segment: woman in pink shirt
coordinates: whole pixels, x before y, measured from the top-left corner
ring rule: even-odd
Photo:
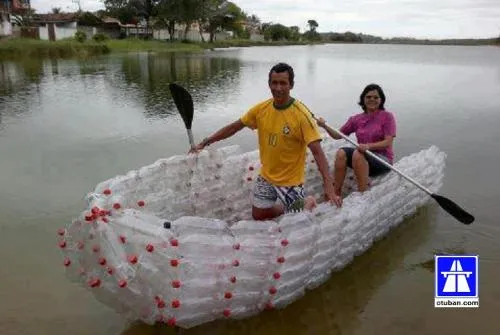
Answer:
[[[396,123],[393,114],[385,109],[384,104],[386,99],[382,88],[378,85],[374,84],[370,84],[361,92],[359,104],[364,112],[351,116],[346,123],[338,130],[347,136],[353,133],[357,134],[356,135],[359,148],[349,147],[343,147],[337,151],[334,168],[335,193],[340,196],[346,173],[346,168],[349,167],[353,169],[355,174],[358,186],[358,191],[363,192],[367,190],[369,178],[386,173],[391,170],[376,160],[365,154],[365,150],[369,150],[392,165],[394,160],[393,145],[393,139],[396,135]],[[336,131],[327,126],[323,118],[320,118],[317,122],[319,126],[325,129],[333,139],[338,139],[342,138]]]

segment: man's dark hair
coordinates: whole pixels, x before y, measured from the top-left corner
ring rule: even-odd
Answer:
[[[270,85],[271,80],[271,76],[272,72],[280,73],[284,72],[288,72],[290,85],[293,86],[294,84],[294,73],[293,68],[289,65],[285,63],[278,63],[271,68],[269,72],[269,76],[268,81]]]

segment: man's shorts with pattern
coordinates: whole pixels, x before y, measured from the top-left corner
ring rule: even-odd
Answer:
[[[303,208],[305,194],[303,185],[292,186],[288,187],[276,186],[271,184],[259,175],[256,180],[253,193],[253,204],[255,207],[264,209],[273,207],[275,204],[278,198],[285,207],[285,212],[300,210]]]

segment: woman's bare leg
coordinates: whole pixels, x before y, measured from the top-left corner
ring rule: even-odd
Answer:
[[[339,149],[336,154],[335,162],[334,167],[334,189],[336,194],[340,196],[342,196],[342,189],[344,181],[346,175],[347,163],[347,156],[344,150],[343,149]]]
[[[352,162],[354,173],[356,177],[358,186],[358,192],[364,192],[368,189],[369,173],[369,167],[368,162],[363,154],[356,149],[353,154]]]

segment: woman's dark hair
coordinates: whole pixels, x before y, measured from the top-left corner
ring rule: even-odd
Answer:
[[[365,87],[360,96],[360,99],[358,103],[366,113],[366,107],[364,101],[364,99],[367,93],[374,90],[377,90],[381,100],[379,108],[382,110],[385,110],[384,104],[386,100],[385,94],[380,86],[376,84],[370,84]]]
[[[292,86],[293,88],[294,82],[294,72],[293,68],[289,65],[285,63],[279,63],[275,65],[270,69],[268,78],[268,82],[270,85],[271,80],[271,76],[272,72],[280,73],[284,72],[288,72],[290,86]]]

